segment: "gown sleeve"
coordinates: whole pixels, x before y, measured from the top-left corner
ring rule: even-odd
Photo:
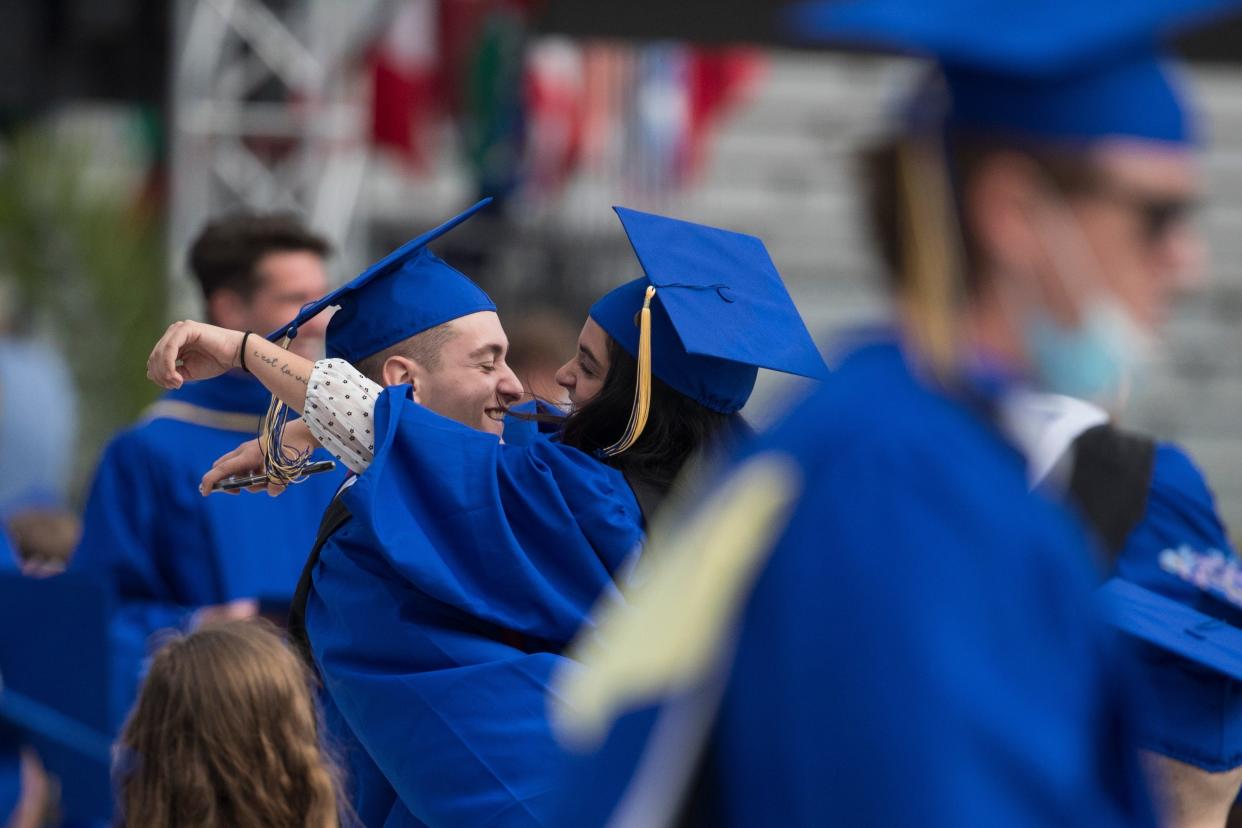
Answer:
[[[324,546],[307,610],[308,634],[325,687],[344,721],[396,793],[402,806],[423,825],[546,826],[562,755],[546,717],[548,687],[557,665],[567,659],[557,653],[536,649],[544,645],[478,621],[430,599],[357,545],[360,539],[347,523]]]
[[[367,548],[385,560],[398,576],[431,597],[480,620],[542,640],[567,642],[581,625],[601,593],[612,588],[612,573],[638,549],[643,537],[642,517],[633,494],[620,472],[579,451],[540,437],[522,446],[502,444],[497,437],[462,426],[411,402],[408,386],[384,389],[375,410],[376,452],[370,468],[342,495],[357,531],[365,532]]]
[[[373,417],[376,401],[382,388],[359,372],[343,359],[324,359],[316,362],[310,377],[304,418],[312,434],[328,452],[342,461],[351,470],[360,475],[369,466],[374,454],[374,428]]]

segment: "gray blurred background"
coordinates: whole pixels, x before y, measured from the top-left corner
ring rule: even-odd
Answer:
[[[537,332],[568,353],[590,300],[639,272],[609,206],[623,204],[757,234],[764,239],[812,329],[826,345],[841,328],[880,318],[877,265],[857,205],[852,162],[858,147],[884,129],[889,105],[917,68],[912,62],[782,48],[773,34],[776,3],[708,2],[605,4],[546,0],[114,0],[97,2],[0,0],[0,470],[27,481],[28,491],[0,491],[0,512],[39,497],[74,509],[104,440],[140,413],[156,394],[143,378],[145,354],[167,321],[200,312],[183,264],[186,247],[208,217],[235,206],[297,210],[339,247],[331,266],[335,282],[484,194],[496,195],[499,207],[448,237],[437,252],[484,284],[498,302],[515,350],[545,348]],[[1132,400],[1127,422],[1186,444],[1206,469],[1228,520],[1242,522],[1242,171],[1242,28],[1216,30],[1186,47],[1213,141],[1205,159],[1210,201],[1200,217],[1212,247],[1211,285],[1179,307],[1160,361]],[[42,411],[62,412],[48,462],[18,458],[36,418],[13,402],[33,372],[46,384]],[[766,376],[747,413],[762,423],[781,383]]]

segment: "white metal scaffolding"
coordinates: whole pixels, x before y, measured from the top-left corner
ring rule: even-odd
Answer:
[[[358,195],[366,168],[369,93],[360,76],[361,52],[391,12],[392,0],[178,0],[173,22],[173,76],[170,88],[171,170],[169,249],[175,279],[183,278],[181,262],[192,238],[210,217],[230,208],[245,207],[262,210],[293,210],[305,216],[309,224],[339,245],[346,268],[363,256],[365,223],[356,220]],[[173,296],[189,298],[194,292],[176,289]]]

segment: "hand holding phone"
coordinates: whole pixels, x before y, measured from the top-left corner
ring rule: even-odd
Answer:
[[[268,483],[267,474],[261,474],[228,477],[216,482],[212,487],[212,491],[235,492],[255,486],[262,486]],[[336,464],[332,461],[326,460],[310,464],[303,469],[301,473],[303,477],[334,470]]]

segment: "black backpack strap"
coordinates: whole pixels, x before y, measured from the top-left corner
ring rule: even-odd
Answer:
[[[312,672],[317,672],[311,652],[305,621],[306,608],[312,583],[313,572],[319,560],[322,547],[335,531],[351,519],[352,515],[338,495],[325,511],[318,530],[315,542],[301,573],[291,605],[287,629],[290,644],[301,657]]]
[[[1130,534],[1144,516],[1153,473],[1156,442],[1151,438],[1104,424],[1084,431],[1073,443],[1073,465],[1069,488],[1070,497],[1104,545],[1107,556],[1106,565],[1111,569]]]

